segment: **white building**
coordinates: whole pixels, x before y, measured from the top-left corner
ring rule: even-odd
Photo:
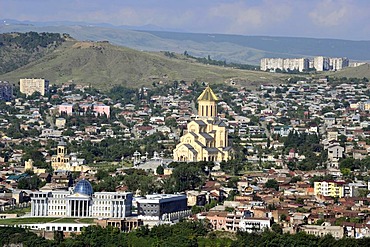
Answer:
[[[265,230],[265,229],[269,229],[271,226],[271,220],[268,218],[244,218],[240,220],[239,225],[239,230],[241,231],[245,231],[250,233],[255,232],[261,232]]]
[[[28,96],[32,95],[34,92],[38,92],[43,96],[48,92],[49,88],[49,81],[44,79],[31,79],[25,78],[27,79],[20,79],[20,92],[25,94]]]
[[[267,70],[271,70],[275,71],[278,69],[287,71],[290,70],[297,70],[302,72],[303,71],[308,69],[309,67],[309,60],[306,58],[288,58],[284,59],[280,58],[265,58],[261,59],[261,70],[265,71]]]
[[[329,68],[329,58],[321,56],[316,56],[318,57],[314,57],[313,67],[317,70],[315,71],[325,71],[329,70],[330,66]]]
[[[73,191],[60,191],[34,192],[31,196],[31,216],[44,216],[67,217],[90,217],[97,218],[101,217],[114,218],[123,218],[131,215],[132,201],[133,193],[121,192],[98,192],[94,193],[91,184],[85,180],[81,180],[75,187]]]
[[[330,70],[335,71],[340,70],[344,68],[349,66],[349,62],[348,58],[330,58],[329,61]]]

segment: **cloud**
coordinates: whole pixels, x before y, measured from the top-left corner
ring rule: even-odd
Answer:
[[[335,0],[337,1],[329,0],[325,0],[323,1],[319,1],[315,8],[308,14],[314,24],[318,26],[331,27],[343,25],[343,24],[348,22],[348,21],[352,16],[355,11],[351,4],[347,1],[343,1]]]
[[[279,25],[289,18],[292,10],[289,3],[291,1],[279,1],[279,4],[276,4],[276,1],[266,0],[257,5],[250,2],[238,1],[240,2],[223,3],[209,9],[208,16],[211,19],[219,19],[221,23],[219,25],[224,27],[224,31],[230,33],[247,33],[250,31],[255,31],[268,28],[275,25]]]

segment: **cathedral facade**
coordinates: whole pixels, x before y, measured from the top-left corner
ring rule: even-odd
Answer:
[[[61,170],[75,172],[84,172],[90,169],[91,168],[83,164],[85,164],[85,160],[83,159],[79,159],[76,154],[68,154],[67,151],[67,144],[63,141],[65,140],[62,140],[58,143],[57,148],[57,154],[52,156],[51,159],[51,165],[54,171],[55,170]]]
[[[219,162],[228,160],[232,158],[232,147],[229,145],[227,125],[217,117],[217,103],[218,99],[210,87],[208,86],[197,99],[198,103],[198,117],[194,120],[187,124],[187,132],[180,138],[180,142],[173,151],[174,161],[190,161],[194,162],[201,161],[215,161]]]

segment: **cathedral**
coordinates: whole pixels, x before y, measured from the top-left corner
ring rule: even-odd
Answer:
[[[218,99],[217,97],[209,86],[207,87],[198,98],[198,117],[194,120],[187,124],[187,132],[180,138],[180,142],[173,151],[174,159],[176,161],[190,161],[194,162],[201,161],[215,161],[219,162],[228,160],[232,158],[232,147],[229,146],[227,125],[217,117],[217,103]]]
[[[62,140],[58,143],[57,148],[57,154],[52,156],[51,159],[51,165],[54,171],[55,170],[61,170],[75,172],[84,172],[90,169],[91,168],[83,164],[85,164],[85,160],[77,158],[77,155],[73,154],[67,154],[67,144],[63,141],[65,140]]]

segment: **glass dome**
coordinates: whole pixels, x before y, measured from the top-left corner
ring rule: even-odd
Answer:
[[[89,182],[85,180],[80,180],[76,185],[74,189],[74,193],[78,193],[87,195],[92,196],[93,192],[93,190],[92,186]]]

